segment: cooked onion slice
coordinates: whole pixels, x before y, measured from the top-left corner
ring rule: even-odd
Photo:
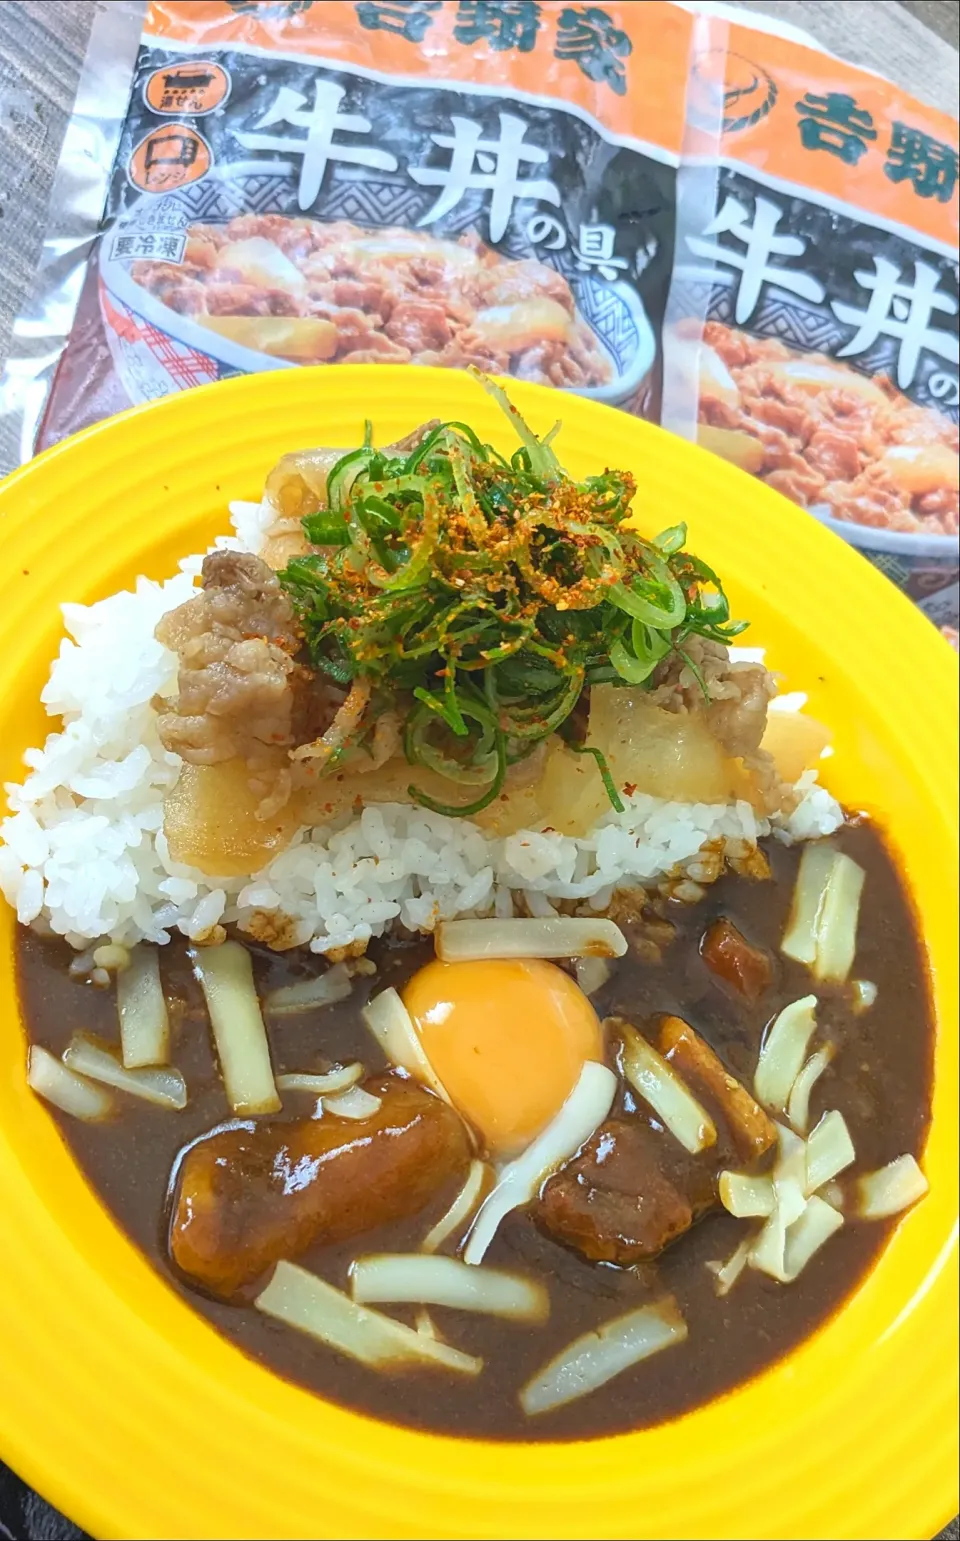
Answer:
[[[351,977],[344,963],[338,963],[329,968],[326,972],[271,991],[265,995],[263,1004],[265,1013],[272,1016],[291,1015],[338,1003],[348,998],[353,990]]]
[[[841,982],[847,978],[855,957],[860,900],[865,879],[865,871],[845,853],[836,853],[820,914],[817,936],[817,954],[813,972],[818,980]]]
[[[369,679],[362,677],[354,680],[345,700],[338,709],[332,723],[320,738],[311,743],[302,745],[290,752],[290,758],[295,761],[306,760],[318,760],[321,765],[329,761],[335,752],[340,749],[357,727],[369,703],[372,687]]]
[[[669,1130],[688,1152],[694,1154],[716,1143],[717,1133],[715,1125],[707,1112],[667,1061],[627,1022],[619,1018],[608,1018],[604,1026],[611,1026],[622,1040],[621,1067],[624,1075],[631,1085],[654,1110]]]
[[[742,1270],[741,1249],[750,1265],[785,1284],[795,1280],[814,1254],[844,1222],[837,1206],[825,1198],[837,1187],[832,1180],[856,1158],[845,1120],[837,1110],[825,1114],[806,1142],[784,1125],[778,1125],[779,1154],[771,1177],[722,1172],[719,1181],[720,1199],[729,1212],[739,1217],[767,1216],[758,1234],[744,1242],[727,1264],[708,1264],[717,1277],[717,1292],[726,1294]],[[814,1191],[826,1187],[824,1196]]]
[[[233,1110],[240,1114],[255,1114],[279,1111],[281,1105],[275,1084],[266,1032],[254,984],[250,954],[236,941],[227,941],[217,946],[189,949],[194,972],[201,985],[206,1001],[227,1096]]]
[[[98,1085],[67,1068],[44,1048],[33,1044],[28,1052],[27,1081],[33,1091],[64,1112],[84,1121],[97,1121],[109,1115],[114,1105],[110,1095]]]
[[[793,1087],[802,1069],[810,1040],[816,1028],[815,1012],[818,998],[810,994],[784,1007],[768,1028],[762,1045],[754,1081],[754,1091],[758,1101],[774,1111],[785,1111]]]
[[[324,1110],[343,1118],[361,1121],[372,1117],[381,1107],[383,1100],[359,1087],[355,1086],[340,1093],[323,1099]]]
[[[781,1282],[793,1283],[816,1252],[844,1223],[843,1216],[818,1196],[814,1195],[808,1199],[802,1214],[787,1231],[784,1252],[784,1260]]]
[[[454,1258],[411,1254],[379,1254],[359,1258],[351,1268],[351,1287],[354,1300],[364,1303],[384,1302],[434,1305],[532,1322],[543,1322],[549,1314],[549,1295],[542,1284],[519,1275],[482,1266],[472,1267]]]
[[[823,900],[835,854],[834,848],[825,842],[809,842],[804,848],[798,870],[787,929],[781,942],[781,950],[787,957],[812,967],[817,956],[817,935]]]
[[[359,1061],[335,1069],[326,1073],[295,1072],[277,1075],[275,1083],[278,1091],[304,1092],[322,1097],[344,1092],[355,1085],[364,1076],[364,1067]]]
[[[128,1069],[167,1064],[169,1060],[170,1040],[168,1012],[160,977],[158,950],[154,946],[142,944],[133,948],[129,955],[129,965],[117,975],[117,999],[123,1064]]]
[[[865,876],[863,869],[849,857],[828,845],[817,842],[807,846],[801,859],[789,922],[780,947],[785,955],[808,965],[817,979],[841,982],[847,978],[854,959],[860,900]]]
[[[806,1174],[805,1191],[807,1195],[812,1195],[855,1161],[856,1153],[845,1121],[840,1111],[834,1110],[825,1114],[808,1138],[806,1146]]]
[[[719,1195],[724,1208],[731,1214],[738,1218],[766,1217],[772,1214],[775,1202],[775,1194],[772,1180],[769,1176],[742,1174],[724,1170],[719,1177]]]
[[[806,1175],[804,1142],[783,1125],[778,1125],[779,1155],[773,1174],[774,1204],[773,1210],[752,1246],[749,1259],[751,1266],[783,1282],[787,1282],[784,1276],[786,1240],[789,1227],[799,1219],[806,1205],[805,1188]]]
[[[916,1202],[928,1192],[929,1184],[913,1155],[905,1154],[881,1168],[861,1177],[857,1184],[857,1213],[863,1219],[881,1219],[899,1213]]]
[[[810,1056],[797,1077],[791,1089],[787,1103],[787,1117],[792,1128],[801,1136],[806,1134],[809,1124],[809,1105],[813,1087],[834,1057],[835,1049],[832,1044],[826,1044]]]
[[[169,1067],[142,1068],[135,1070],[127,1070],[110,1049],[84,1034],[75,1034],[63,1055],[64,1065],[79,1074],[163,1107],[181,1110],[187,1105],[187,1091],[184,1079],[179,1070]]]
[[[468,1220],[479,1201],[488,1171],[487,1164],[478,1159],[473,1159],[465,1183],[448,1209],[425,1236],[421,1246],[423,1252],[432,1253],[460,1226]]]
[[[586,1062],[583,1067],[578,1082],[553,1120],[520,1156],[503,1168],[499,1180],[480,1208],[469,1234],[463,1256],[466,1263],[476,1265],[481,1263],[502,1219],[515,1208],[532,1201],[545,1178],[576,1153],[608,1114],[616,1090],[617,1078],[609,1068],[597,1062]]]
[[[390,1062],[429,1087],[445,1100],[449,1100],[424,1051],[412,1020],[397,991],[391,987],[374,997],[363,1010],[362,1016]]]
[[[727,1295],[741,1275],[748,1262],[753,1244],[753,1237],[747,1236],[741,1242],[729,1259],[724,1263],[717,1261],[707,1262],[706,1267],[714,1274],[716,1293],[721,1297]]]
[[[605,958],[597,956],[585,956],[577,959],[575,963],[575,973],[578,984],[583,993],[589,997],[602,988],[609,980],[611,971],[609,963]]]
[[[687,1336],[687,1327],[672,1298],[666,1296],[657,1302],[627,1313],[574,1340],[529,1381],[518,1394],[521,1406],[528,1416],[534,1416],[566,1404],[597,1389],[625,1370],[665,1348],[683,1341]]]
[[[418,1332],[391,1318],[349,1299],[345,1294],[293,1263],[282,1261],[277,1264],[271,1280],[255,1301],[255,1306],[265,1314],[310,1335],[329,1346],[372,1367],[383,1368],[409,1362],[440,1366],[466,1374],[477,1375],[484,1361],[464,1353],[427,1334]]]
[[[491,959],[531,958],[544,959],[585,957],[611,958],[623,956],[627,950],[626,940],[618,926],[607,918],[558,917],[542,919],[517,918],[468,919],[442,922],[436,931],[436,955],[445,962]]]

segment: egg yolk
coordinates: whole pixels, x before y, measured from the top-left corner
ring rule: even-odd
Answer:
[[[411,979],[402,994],[427,1058],[454,1105],[475,1128],[493,1155],[510,1156],[525,1147],[553,1118],[577,1082],[584,1061],[602,1059],[602,1037],[596,1012],[572,978],[554,964],[536,960],[486,960],[454,963],[430,962]]]

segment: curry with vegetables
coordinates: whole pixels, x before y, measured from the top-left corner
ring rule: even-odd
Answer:
[[[831,734],[803,712],[803,695],[782,697],[761,649],[743,651],[720,576],[690,550],[682,522],[650,538],[637,528],[638,477],[606,466],[577,480],[492,381],[484,379],[521,441],[507,456],[460,422],[428,423],[393,445],[293,451],[268,474],[260,504],[234,505],[235,536],[183,564],[182,577],[67,612],[71,630],[43,699],[62,704],[64,731],[33,752],[0,831],[0,883],[18,911],[29,1086],[49,1103],[99,1192],[177,1290],[247,1351],[324,1394],[398,1421],[467,1434],[556,1439],[640,1427],[705,1399],[775,1360],[840,1305],[882,1246],[887,1221],[924,1197],[921,1151],[929,1098],[932,1033],[919,938],[890,858],[870,821],[846,814],[817,777]]]
[[[832,839],[792,848],[771,840],[753,874],[726,872],[694,905],[655,894],[620,896],[606,920],[451,922],[432,944],[395,936],[352,963],[328,964],[299,949],[280,954],[259,946],[135,948],[127,961],[107,958],[110,989],[91,985],[92,957],[70,960],[65,944],[21,929],[17,964],[37,1087],[45,1090],[42,1060],[71,1075],[93,1102],[62,1100],[61,1129],[103,1200],[177,1290],[252,1357],[323,1395],[398,1423],[490,1438],[583,1438],[655,1423],[714,1396],[777,1360],[839,1307],[880,1253],[896,1212],[919,1196],[932,1063],[932,1029],[922,954],[908,900],[877,830],[857,820]],[[585,1058],[598,1083],[576,1088],[531,1144],[511,1075],[547,1082],[557,1066],[535,1060],[551,1043],[553,1057]],[[566,1030],[546,1039],[533,1014],[536,999]],[[836,932],[822,921],[832,902],[848,917]],[[440,1002],[461,1042],[445,1042]],[[510,1048],[526,1032],[530,1059]]]

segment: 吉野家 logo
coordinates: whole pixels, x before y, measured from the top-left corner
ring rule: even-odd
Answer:
[[[700,128],[729,134],[745,130],[760,122],[771,110],[777,100],[778,90],[776,83],[764,69],[743,56],[715,48],[700,54],[693,63],[689,91],[689,109],[691,120]]]

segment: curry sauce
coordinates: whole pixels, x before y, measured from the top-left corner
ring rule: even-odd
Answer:
[[[453,1344],[485,1360],[483,1375],[472,1381],[428,1368],[376,1373],[258,1314],[242,1291],[227,1303],[193,1287],[169,1262],[171,1179],[180,1151],[229,1117],[200,989],[181,943],[162,950],[161,969],[174,1029],[173,1060],[186,1076],[191,1100],[180,1114],[125,1100],[109,1123],[88,1125],[56,1115],[65,1140],[107,1208],[177,1292],[243,1351],[274,1371],[336,1402],[396,1424],[498,1439],[584,1439],[656,1424],[717,1396],[781,1358],[839,1309],[880,1254],[893,1224],[849,1220],[790,1286],[747,1269],[728,1295],[719,1299],[708,1263],[728,1258],[743,1236],[743,1222],[713,1207],[655,1259],[624,1266],[588,1260],[545,1228],[538,1206],[513,1212],[502,1224],[485,1261],[537,1277],[550,1291],[550,1320],[534,1326],[431,1307],[437,1330]],[[766,842],[772,879],[762,882],[727,873],[696,904],[660,903],[659,950],[637,936],[593,1002],[600,1016],[621,1016],[644,1030],[666,1016],[689,1022],[742,1085],[751,1086],[764,1029],[778,1010],[811,989],[808,971],[779,953],[801,850]],[[812,1121],[833,1107],[846,1118],[861,1171],[922,1150],[929,1113],[934,1035],[923,952],[908,900],[879,832],[863,821],[845,826],[833,842],[866,869],[854,975],[877,986],[875,1004],[856,1011],[849,987],[817,986],[820,1027],[838,1051],[813,1092]],[[687,1341],[628,1370],[590,1396],[530,1420],[519,1409],[517,1390],[555,1353],[580,1334],[667,1291],[689,1326]],[[388,1069],[359,1013],[366,998],[390,984],[399,988],[433,954],[430,943],[397,941],[372,944],[377,974],[355,978],[353,995],[342,1003],[267,1023],[276,1072],[300,1070],[321,1055],[330,1060],[362,1059],[373,1073]],[[20,992],[30,1039],[59,1054],[75,1030],[117,1036],[114,997],[69,977],[70,949],[22,928],[17,942]],[[452,1174],[422,1208],[343,1240],[311,1246],[297,1261],[341,1289],[358,1254],[415,1250],[458,1190]],[[749,999],[707,965],[703,944],[722,920],[769,960],[769,981]],[[317,959],[303,950],[280,955],[254,948],[254,971],[261,993],[317,972]],[[610,1117],[652,1136],[663,1129],[623,1084]],[[313,1104],[304,1094],[289,1094],[281,1118],[307,1119]],[[391,1314],[413,1324],[414,1308],[390,1307]]]

